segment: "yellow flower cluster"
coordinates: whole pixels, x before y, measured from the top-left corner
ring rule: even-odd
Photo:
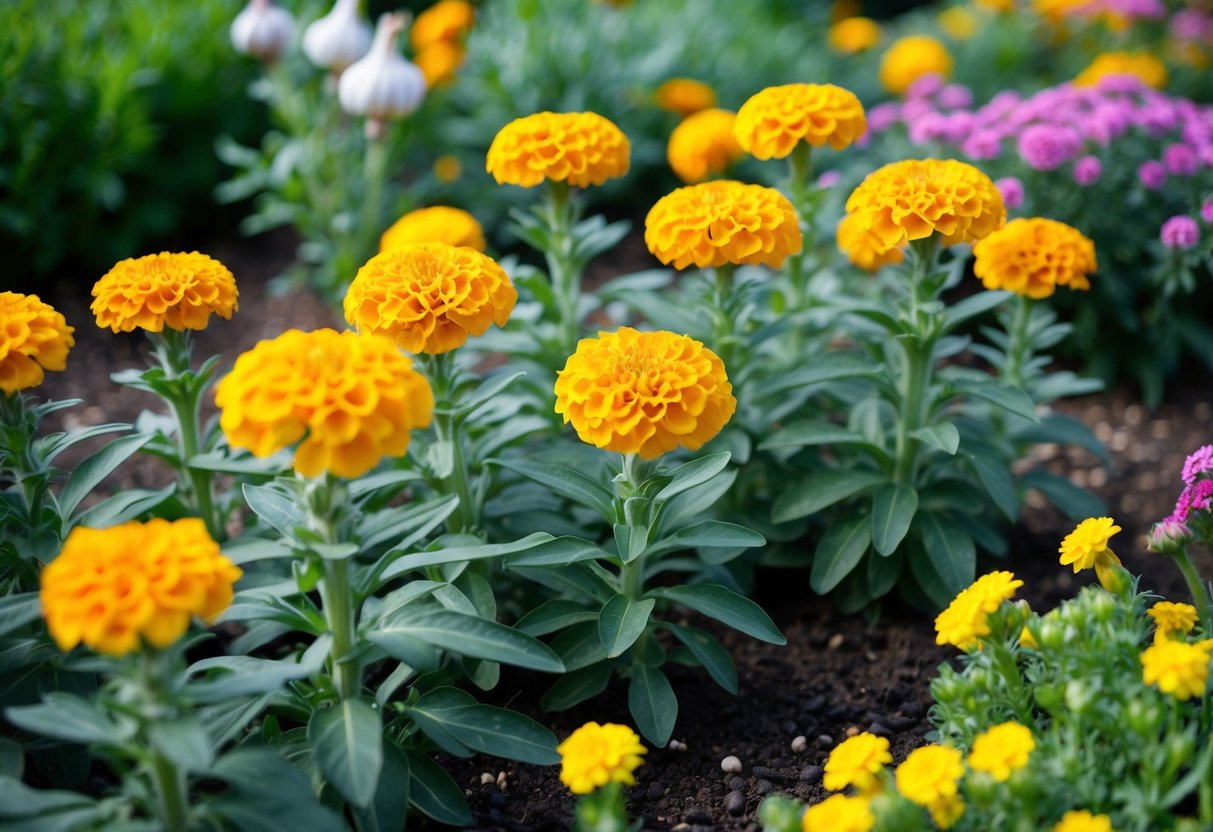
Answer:
[[[573,113],[542,112],[517,119],[504,126],[494,137],[487,154],[486,169],[498,183],[534,187],[545,180],[562,181],[577,187],[599,185],[609,179],[626,175],[630,164],[630,144],[626,136],[613,122],[593,112]]]
[[[841,791],[850,786],[855,787],[861,794],[870,795],[880,789],[878,776],[884,765],[892,762],[889,740],[867,732],[863,732],[845,740],[833,749],[824,767],[823,786],[830,791]]]
[[[836,230],[836,240],[838,249],[846,256],[851,263],[868,272],[874,272],[886,265],[896,264],[904,261],[904,250],[898,247],[885,248],[874,235],[859,228],[854,217],[846,214],[840,221]]]
[[[802,832],[869,832],[875,827],[875,818],[868,800],[862,797],[850,797],[842,795],[834,795],[821,802],[809,807],[802,817]]]
[[[1198,612],[1192,604],[1158,601],[1146,613],[1154,621],[1156,629],[1155,642],[1168,639],[1173,635],[1185,635],[1192,631],[1198,619]]]
[[[1109,546],[1110,538],[1122,530],[1110,517],[1087,518],[1064,538],[1059,547],[1060,565],[1072,565],[1075,574],[1084,569],[1097,568],[1104,562],[1112,562],[1119,565],[1120,561],[1111,550]]]
[[[381,235],[379,248],[380,252],[418,243],[443,243],[454,246],[468,247],[484,252],[486,245],[481,224],[470,213],[461,209],[447,206],[432,206],[411,211],[403,215]]]
[[[723,172],[744,153],[732,132],[736,115],[728,110],[709,108],[688,116],[671,132],[667,148],[667,158],[671,168],[680,179],[688,184],[701,182],[713,175]]]
[[[1014,219],[974,245],[974,272],[987,289],[1002,289],[1035,299],[1050,297],[1059,285],[1076,290],[1089,290],[1090,284],[1087,276],[1098,269],[1093,241],[1071,226],[1046,218]]]
[[[471,3],[461,0],[441,0],[419,14],[410,30],[410,42],[414,50],[414,60],[424,76],[427,86],[434,87],[447,83],[453,79],[465,56],[463,41],[475,22],[475,10]]]
[[[739,110],[734,127],[734,134],[744,150],[759,159],[784,158],[802,141],[814,147],[829,145],[836,150],[844,149],[865,134],[867,127],[866,118],[862,104],[853,92],[831,84],[810,84],[798,83],[765,88],[748,99]]]
[[[378,253],[360,269],[348,289],[343,306],[346,321],[362,332],[388,336],[406,352],[440,354],[462,346],[470,336],[480,336],[494,323],[504,327],[517,301],[517,292],[504,270],[490,257],[472,248],[455,246],[441,242],[407,244]]]
[[[734,413],[737,403],[721,359],[697,340],[666,331],[641,332],[625,327],[613,333],[600,332],[598,337],[582,339],[555,381],[556,412],[563,415],[565,424],[571,423],[582,441],[602,449],[623,453],[636,453],[648,460],[681,446],[695,451],[718,434]]]
[[[1155,685],[1163,692],[1183,701],[1204,695],[1207,687],[1210,662],[1213,658],[1213,639],[1208,639],[1194,644],[1182,641],[1166,639],[1156,642],[1142,653],[1140,658],[1143,669],[1143,682],[1147,685]]]
[[[635,784],[635,778],[633,773],[643,762],[642,756],[647,753],[638,736],[629,726],[609,723],[588,722],[575,731],[556,748],[561,757],[560,780],[575,794],[589,794],[608,783]]]
[[[830,48],[839,53],[849,55],[867,50],[879,44],[882,37],[882,31],[878,23],[870,18],[857,16],[844,19],[830,26],[827,36],[827,42]]]
[[[1098,85],[1101,80],[1109,76],[1126,75],[1137,77],[1147,86],[1156,89],[1162,89],[1167,85],[1168,77],[1165,65],[1155,56],[1147,52],[1111,52],[1098,55],[1073,81],[1075,87],[1089,87]]]
[[[383,456],[402,456],[408,448],[411,429],[429,426],[434,399],[427,380],[412,368],[412,363],[390,340],[377,336],[323,329],[311,332],[289,330],[271,340],[262,341],[236,359],[233,369],[217,385],[215,401],[221,412],[220,425],[232,447],[248,448],[255,456],[265,457],[302,440],[295,453],[294,470],[310,478],[328,471],[347,479],[360,476],[376,465]]]
[[[36,296],[5,291],[0,293],[0,391],[9,394],[40,384],[44,377],[44,370],[61,371],[65,368],[68,352],[74,344],[74,328],[68,325],[63,315]]]
[[[964,805],[959,795],[959,782],[964,773],[963,758],[959,750],[944,746],[930,745],[915,749],[895,771],[895,780],[898,791],[908,800],[928,809],[937,826],[943,829],[949,828],[963,815]]]
[[[874,235],[883,252],[938,233],[942,245],[976,242],[1005,225],[1006,211],[1001,194],[990,178],[973,166],[957,160],[903,160],[888,164],[868,175],[847,200],[846,209],[858,229]]]
[[[156,518],[146,523],[135,521],[102,530],[75,527],[68,536],[59,555],[42,571],[40,600],[50,635],[64,652],[82,643],[100,653],[118,657],[139,649],[140,639],[156,648],[167,648],[185,633],[193,616],[209,620],[231,605],[234,584],[243,573],[224,556],[198,517],[172,521]]]
[[[717,267],[727,264],[759,264],[779,268],[787,256],[801,252],[803,241],[795,209],[785,196],[772,188],[726,180],[681,187],[661,199],[649,211],[645,221],[645,241],[649,249],[662,263],[683,269],[693,265],[699,268]]]
[[[1094,815],[1087,810],[1067,811],[1058,823],[1052,828],[1051,832],[1114,832],[1110,817],[1106,815]]]
[[[908,36],[895,41],[882,56],[879,72],[880,83],[892,94],[900,95],[906,92],[914,82],[925,75],[933,74],[949,78],[953,67],[953,59],[945,46],[935,38],[927,36]]]
[[[1030,729],[1022,724],[1012,721],[993,726],[975,738],[967,760],[971,770],[988,773],[995,781],[1006,782],[1012,773],[1025,767],[1036,744]]]
[[[180,331],[205,329],[212,313],[228,320],[237,309],[238,292],[232,273],[219,261],[198,252],[184,253],[161,253],[120,261],[93,286],[91,309],[100,328],[110,327],[113,332],[128,332],[137,328],[160,333],[165,327]]]
[[[936,642],[941,645],[949,644],[966,651],[977,646],[979,638],[991,633],[986,617],[997,610],[1002,603],[1013,598],[1017,589],[1023,585],[1023,581],[1016,579],[1010,571],[995,571],[982,576],[971,585],[960,592],[947,608],[935,618]]]
[[[692,114],[715,107],[717,100],[715,93],[708,84],[690,78],[673,78],[662,83],[657,89],[654,96],[656,104],[659,108],[676,114],[685,119]]]

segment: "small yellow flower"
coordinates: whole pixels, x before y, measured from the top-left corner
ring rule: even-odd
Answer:
[[[0,391],[11,394],[40,384],[44,378],[44,370],[61,371],[65,369],[68,352],[74,344],[74,328],[68,325],[63,315],[36,296],[5,291],[0,293]]]
[[[1014,219],[974,245],[974,272],[987,289],[1003,289],[1035,299],[1051,296],[1059,285],[1076,290],[1087,290],[1091,287],[1087,276],[1098,269],[1093,241],[1071,226],[1046,218]]]
[[[439,157],[435,162],[433,168],[435,177],[439,182],[446,183],[450,183],[455,181],[462,175],[462,166],[459,160],[456,156],[447,154]]]
[[[926,75],[933,74],[949,78],[953,67],[953,59],[944,45],[936,39],[928,36],[909,36],[895,41],[883,55],[879,72],[879,80],[886,90],[896,95],[903,94],[916,80]]]
[[[169,521],[157,518],[145,523],[134,521],[102,530],[77,526],[70,532],[59,555],[42,571],[40,600],[50,634],[62,651],[67,651],[82,643],[100,653],[118,657],[139,649],[141,639],[155,648],[166,648],[183,636],[192,618],[212,619],[229,606],[233,596],[232,586],[243,573],[224,556],[198,517]]]
[[[1115,832],[1112,826],[1110,817],[1106,815],[1095,815],[1085,810],[1078,811],[1068,811],[1057,824],[1052,827],[1052,832]]]
[[[862,797],[850,797],[842,795],[833,795],[807,809],[802,817],[802,832],[869,832],[875,827],[875,818],[868,800]]]
[[[449,83],[455,79],[456,72],[463,63],[467,53],[460,44],[449,41],[437,41],[423,47],[415,53],[414,62],[421,71],[427,87],[432,89]]]
[[[995,571],[978,578],[973,584],[960,592],[946,609],[935,618],[936,642],[941,645],[949,644],[966,651],[977,646],[979,638],[990,634],[990,629],[986,619],[1006,601],[1014,597],[1016,590],[1023,585],[1023,581],[1016,579],[1010,571]]]
[[[1121,75],[1129,75],[1137,77],[1145,85],[1155,89],[1162,89],[1167,85],[1168,77],[1165,65],[1155,56],[1147,52],[1132,53],[1126,52],[1110,52],[1101,54],[1074,79],[1074,87],[1087,87],[1096,86],[1105,77]]]
[[[836,240],[838,249],[845,255],[852,264],[868,272],[875,272],[884,266],[904,262],[904,250],[898,247],[885,248],[874,235],[858,227],[854,218],[850,215],[845,215],[840,221],[836,230]]]
[[[877,22],[867,17],[851,17],[839,21],[830,26],[827,37],[828,46],[836,52],[849,55],[867,50],[879,44],[882,38],[882,30]]]
[[[560,780],[575,794],[589,794],[609,783],[615,782],[632,786],[635,782],[634,770],[644,763],[642,757],[648,750],[641,744],[639,736],[628,726],[609,723],[600,725],[596,722],[589,722],[576,730],[556,748],[561,757]]]
[[[913,750],[895,772],[897,790],[907,799],[926,808],[935,802],[957,795],[959,782],[964,773],[963,756],[958,749],[937,745],[929,745]]]
[[[865,134],[867,125],[864,109],[858,98],[849,90],[830,84],[809,84],[800,83],[768,87],[751,96],[739,109],[734,127],[734,134],[744,150],[759,159],[784,158],[802,141],[813,147],[828,145],[837,151],[845,148]]]
[[[1039,645],[1026,624],[1021,631],[1019,639],[1019,644],[1022,648],[1034,650],[1039,650]]]
[[[675,78],[663,82],[656,91],[654,98],[658,108],[677,114],[684,119],[695,113],[715,107],[717,100],[715,93],[708,84],[690,78]]]
[[[614,333],[600,332],[597,338],[583,338],[555,381],[556,412],[563,415],[565,424],[571,423],[582,441],[602,449],[622,453],[636,453],[648,460],[681,446],[695,451],[718,434],[734,413],[737,405],[721,359],[699,341],[666,331],[640,332],[625,326]]]
[[[892,762],[889,741],[865,731],[845,740],[833,749],[824,767],[823,786],[830,791],[841,791],[849,786],[855,786],[862,794],[869,795],[879,790],[880,786],[877,776],[885,764]]]
[[[184,253],[163,253],[120,261],[93,286],[91,308],[99,327],[126,332],[139,328],[152,332],[161,332],[165,327],[180,331],[205,329],[212,313],[228,320],[237,309],[237,287],[231,272],[219,261],[198,252]]]
[[[779,269],[788,255],[801,252],[803,242],[798,220],[792,204],[775,189],[728,180],[693,185],[675,190],[658,201],[649,212],[645,221],[645,241],[649,249],[662,263],[682,269],[692,265],[703,268],[732,264],[766,265]]]
[[[611,121],[593,112],[573,113],[542,112],[511,121],[496,134],[487,153],[486,169],[498,183],[534,187],[545,180],[562,181],[577,187],[600,185],[607,180],[625,175],[630,166],[630,143],[625,134]]]
[[[454,246],[468,247],[483,252],[486,246],[481,224],[469,213],[461,209],[445,206],[432,206],[411,211],[403,215],[381,236],[379,252],[417,243],[443,243]]]
[[[1198,612],[1192,604],[1158,601],[1147,611],[1147,615],[1154,620],[1156,630],[1155,641],[1165,640],[1174,635],[1184,635],[1191,632],[1198,620]]]
[[[1143,682],[1147,685],[1155,685],[1163,692],[1174,696],[1181,701],[1204,696],[1208,680],[1210,659],[1213,652],[1213,639],[1194,644],[1172,640],[1157,641],[1143,652],[1140,657],[1143,668]]]
[[[299,441],[293,467],[302,476],[313,477],[328,471],[345,478],[359,477],[376,465],[383,456],[400,457],[407,451],[412,430],[430,425],[434,400],[427,380],[412,368],[412,362],[386,337],[323,329],[311,332],[290,329],[272,340],[263,340],[236,359],[233,369],[218,383],[214,400],[220,411],[220,425],[230,444],[264,458]]]
[[[1036,744],[1030,729],[1020,723],[1012,721],[994,726],[976,737],[969,754],[968,765],[971,770],[988,773],[995,781],[1004,782],[1009,779],[1012,773],[1025,767]]]
[[[475,21],[475,10],[471,3],[461,0],[441,0],[420,13],[416,18],[410,30],[410,43],[416,52],[436,43],[458,41],[471,29]]]
[[[962,798],[958,793],[952,795],[941,797],[927,805],[928,812],[938,828],[945,830],[950,829],[964,814],[966,807]]]
[[[978,32],[979,20],[970,10],[962,6],[953,6],[939,13],[937,20],[940,27],[950,38],[961,41],[970,39]]]
[[[1109,517],[1087,518],[1064,538],[1059,548],[1061,565],[1072,565],[1074,573],[1091,568],[1099,568],[1102,562],[1120,564],[1119,560],[1109,547],[1110,538],[1121,531],[1121,527],[1114,525],[1114,521]]]
[[[732,131],[736,115],[731,111],[713,108],[700,111],[687,117],[672,131],[667,148],[667,159],[672,169],[679,178],[689,184],[701,182],[713,175],[722,173],[744,153]]]

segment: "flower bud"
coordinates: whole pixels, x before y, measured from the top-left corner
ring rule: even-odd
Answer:
[[[803,808],[800,804],[780,795],[773,795],[763,800],[759,807],[758,818],[768,832],[797,832],[802,827],[800,818]]]
[[[1183,734],[1174,734],[1167,740],[1167,770],[1177,770],[1186,763],[1190,762],[1196,750],[1195,742],[1190,736]]]
[[[397,39],[407,26],[408,18],[403,13],[384,14],[379,20],[373,45],[368,53],[344,72],[339,81],[338,94],[342,108],[351,115],[368,117],[368,136],[377,138],[385,120],[407,116],[419,107],[425,97],[426,86],[423,74],[417,67],[402,57],[397,48]]]
[[[1191,529],[1184,523],[1177,519],[1169,517],[1153,525],[1149,537],[1148,548],[1153,552],[1166,555],[1174,555],[1180,552],[1194,538]]]
[[[1046,615],[1041,621],[1039,628],[1039,642],[1049,650],[1059,650],[1065,645],[1066,639],[1065,626],[1056,616]]]
[[[359,0],[337,0],[327,15],[311,23],[304,32],[302,44],[304,52],[312,63],[339,76],[351,65],[365,55],[370,47],[372,38],[371,26],[359,16]]]
[[[1117,608],[1117,601],[1115,596],[1106,593],[1096,596],[1092,602],[1092,610],[1095,620],[1102,623],[1106,623],[1112,620]]]
[[[265,63],[273,63],[285,52],[294,33],[295,21],[289,11],[273,4],[273,0],[249,0],[248,5],[234,18],[230,31],[231,42],[238,53],[249,55]]]
[[[1135,699],[1128,702],[1126,710],[1126,721],[1130,729],[1139,736],[1146,737],[1153,737],[1160,726],[1163,716],[1162,710],[1156,703]]]
[[[1041,708],[1048,712],[1052,713],[1059,709],[1061,705],[1063,697],[1061,687],[1057,684],[1041,684],[1036,686],[1034,693],[1037,702]]]
[[[1066,684],[1064,693],[1066,707],[1076,714],[1080,715],[1086,710],[1093,700],[1096,694],[1094,687],[1079,679],[1072,679]]]

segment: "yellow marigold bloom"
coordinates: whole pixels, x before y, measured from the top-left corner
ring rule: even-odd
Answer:
[[[869,832],[875,827],[875,818],[868,800],[862,797],[850,797],[842,795],[834,795],[821,802],[809,807],[802,817],[802,832]]]
[[[1016,579],[1010,571],[995,571],[982,576],[971,585],[959,593],[947,608],[935,618],[936,642],[941,645],[950,644],[962,650],[968,650],[977,646],[979,638],[990,634],[987,616],[997,610],[1002,603],[1014,597],[1017,589],[1023,585],[1023,581]]]
[[[573,113],[542,112],[511,121],[497,133],[487,153],[486,169],[498,183],[534,187],[546,179],[565,182],[576,187],[599,185],[609,179],[626,175],[630,164],[630,143],[625,134],[611,121],[593,112]]]
[[[899,247],[909,242],[938,234],[943,246],[977,242],[1005,224],[1006,212],[1001,194],[990,178],[972,165],[953,160],[903,160],[885,165],[867,176],[848,198],[846,208],[857,228],[873,234],[884,249]]]
[[[958,782],[964,774],[963,757],[958,749],[937,745],[929,745],[913,750],[895,772],[895,780],[898,791],[909,800],[926,808],[935,802],[958,795]]]
[[[863,107],[858,98],[850,91],[831,84],[798,84],[768,87],[751,96],[739,109],[734,127],[734,134],[744,150],[759,159],[785,158],[802,140],[815,148],[828,144],[835,150],[842,150],[866,133],[867,123]]]
[[[44,370],[61,371],[65,369],[68,352],[74,344],[74,327],[67,325],[64,316],[37,296],[4,291],[0,293],[0,390],[9,395],[40,384],[44,377]]]
[[[870,794],[880,789],[878,776],[884,765],[892,762],[889,740],[864,731],[843,741],[833,749],[824,767],[823,786],[830,791],[841,791],[850,786],[854,786],[863,794]]]
[[[461,209],[447,206],[432,206],[411,211],[403,215],[381,236],[379,248],[380,252],[413,244],[433,242],[472,248],[483,253],[486,245],[481,225],[470,213]]]
[[[638,735],[628,726],[610,723],[600,725],[596,722],[589,722],[576,730],[556,748],[561,757],[560,779],[574,794],[585,795],[611,782],[632,786],[635,782],[634,771],[644,763],[642,757],[648,751],[641,743]]]
[[[360,331],[387,336],[406,352],[440,354],[462,346],[470,336],[481,336],[492,324],[505,325],[516,303],[518,293],[504,270],[491,258],[473,249],[437,242],[410,244],[380,252],[360,269],[347,291],[343,306],[346,320]]]
[[[1025,767],[1036,744],[1030,729],[1020,723],[1012,721],[994,726],[976,737],[969,754],[968,763],[970,769],[987,773],[996,781],[1003,782],[1009,779],[1012,773]]]
[[[434,162],[434,173],[435,177],[439,182],[448,183],[453,182],[461,176],[462,172],[462,166],[459,160],[456,156],[447,154],[440,157]]]
[[[458,41],[475,23],[475,10],[471,3],[461,0],[441,0],[419,13],[411,27],[409,39],[414,50],[419,51],[435,43]]]
[[[1192,604],[1158,601],[1147,612],[1148,616],[1153,619],[1156,629],[1155,641],[1164,640],[1173,634],[1184,635],[1192,631],[1198,619],[1198,612]]]
[[[50,635],[64,652],[82,643],[100,653],[118,657],[138,649],[141,639],[155,648],[167,648],[185,633],[193,616],[209,620],[231,605],[233,585],[243,573],[222,554],[200,518],[186,518],[171,522],[157,518],[145,523],[134,521],[102,530],[77,526],[70,532],[58,557],[42,570],[40,599]]]
[[[1052,827],[1052,832],[1115,832],[1112,826],[1110,817],[1106,815],[1094,815],[1085,809],[1078,811],[1068,811],[1057,824]]]
[[[1091,6],[1090,0],[1032,0],[1031,7],[1032,11],[1052,24],[1058,24],[1080,12],[1085,14]]]
[[[1143,682],[1147,685],[1155,685],[1163,692],[1185,701],[1193,697],[1201,697],[1205,694],[1209,673],[1209,666],[1213,649],[1213,639],[1195,644],[1173,640],[1163,640],[1155,643],[1141,654],[1140,658],[1143,668]]]
[[[271,340],[264,340],[237,358],[233,370],[218,383],[215,400],[221,412],[220,425],[232,447],[248,448],[255,456],[266,457],[303,439],[295,452],[294,470],[309,478],[327,472],[350,479],[366,473],[384,456],[398,457],[406,453],[412,429],[429,426],[434,400],[428,383],[388,338],[322,329],[308,333],[292,329]]]
[[[1110,538],[1121,531],[1121,527],[1114,525],[1114,521],[1109,517],[1087,518],[1064,538],[1059,548],[1061,565],[1072,565],[1074,573],[1097,566],[1100,560],[1110,559],[1119,565],[1120,561],[1110,549],[1109,544]]]
[[[828,46],[835,51],[844,54],[854,54],[874,47],[880,43],[882,36],[882,30],[877,22],[867,17],[851,17],[839,21],[830,26],[827,36]]]
[[[950,829],[963,815],[966,807],[962,798],[959,794],[953,794],[938,799],[927,805],[928,811],[937,827],[944,830]]]
[[[968,9],[962,6],[952,6],[940,13],[937,18],[940,28],[949,36],[955,40],[967,40],[971,38],[977,33],[979,22],[976,16]]]
[[[854,218],[850,215],[845,215],[839,223],[836,232],[837,247],[848,259],[851,263],[868,272],[874,272],[886,265],[896,264],[904,261],[904,250],[898,247],[885,248],[874,235],[858,227]]]
[[[732,264],[766,265],[779,269],[787,256],[801,252],[803,241],[795,209],[787,199],[775,189],[728,180],[721,180],[680,188],[663,197],[650,209],[645,221],[645,241],[649,249],[662,263],[682,270],[692,265],[703,268]]]
[[[1121,75],[1131,75],[1140,79],[1145,85],[1155,89],[1162,89],[1167,85],[1168,77],[1166,66],[1155,56],[1147,52],[1132,53],[1126,52],[1110,52],[1101,54],[1073,80],[1074,86],[1079,87],[1095,86],[1105,77]]]
[[[744,153],[733,134],[735,114],[727,110],[711,108],[687,116],[672,132],[667,147],[667,159],[672,169],[679,178],[688,183],[697,183],[724,171]]]
[[[457,43],[448,41],[437,41],[423,47],[414,54],[414,62],[421,71],[428,88],[435,88],[446,84],[454,80],[457,71],[462,64],[466,55],[465,49]]]
[[[715,107],[717,100],[714,90],[707,83],[687,78],[675,78],[663,82],[657,89],[654,96],[658,108],[677,114],[684,119],[695,113]]]
[[[879,72],[880,83],[891,93],[898,95],[903,94],[916,80],[925,75],[934,74],[947,78],[952,74],[953,60],[945,46],[935,38],[927,36],[910,36],[895,41],[883,55]]]
[[[975,0],[976,6],[985,10],[998,13],[1013,11],[1015,8],[1016,0]]]
[[[565,424],[571,423],[582,441],[602,449],[622,453],[636,453],[648,460],[681,446],[695,451],[715,436],[733,415],[737,405],[721,359],[697,340],[665,331],[640,332],[624,326],[614,333],[600,332],[597,338],[583,338],[557,378],[555,411],[563,415]]]
[[[228,320],[237,309],[238,292],[232,273],[219,261],[198,252],[184,253],[161,253],[120,261],[93,286],[91,310],[99,327],[109,327],[114,332],[128,332],[137,328],[160,333],[165,327],[180,331],[205,329],[212,313]]]
[[[1035,299],[1050,297],[1058,286],[1066,286],[1074,290],[1087,290],[1091,287],[1087,276],[1098,269],[1093,241],[1071,226],[1046,218],[1014,219],[974,245],[974,272],[987,289],[1003,289]]]

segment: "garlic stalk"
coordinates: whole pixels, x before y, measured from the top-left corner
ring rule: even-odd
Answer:
[[[399,12],[380,16],[373,45],[367,55],[345,71],[339,80],[338,93],[341,106],[349,115],[367,117],[367,135],[374,140],[383,135],[387,120],[405,117],[417,109],[424,99],[426,91],[424,76],[419,69],[400,55],[397,42],[409,23],[409,15]]]

